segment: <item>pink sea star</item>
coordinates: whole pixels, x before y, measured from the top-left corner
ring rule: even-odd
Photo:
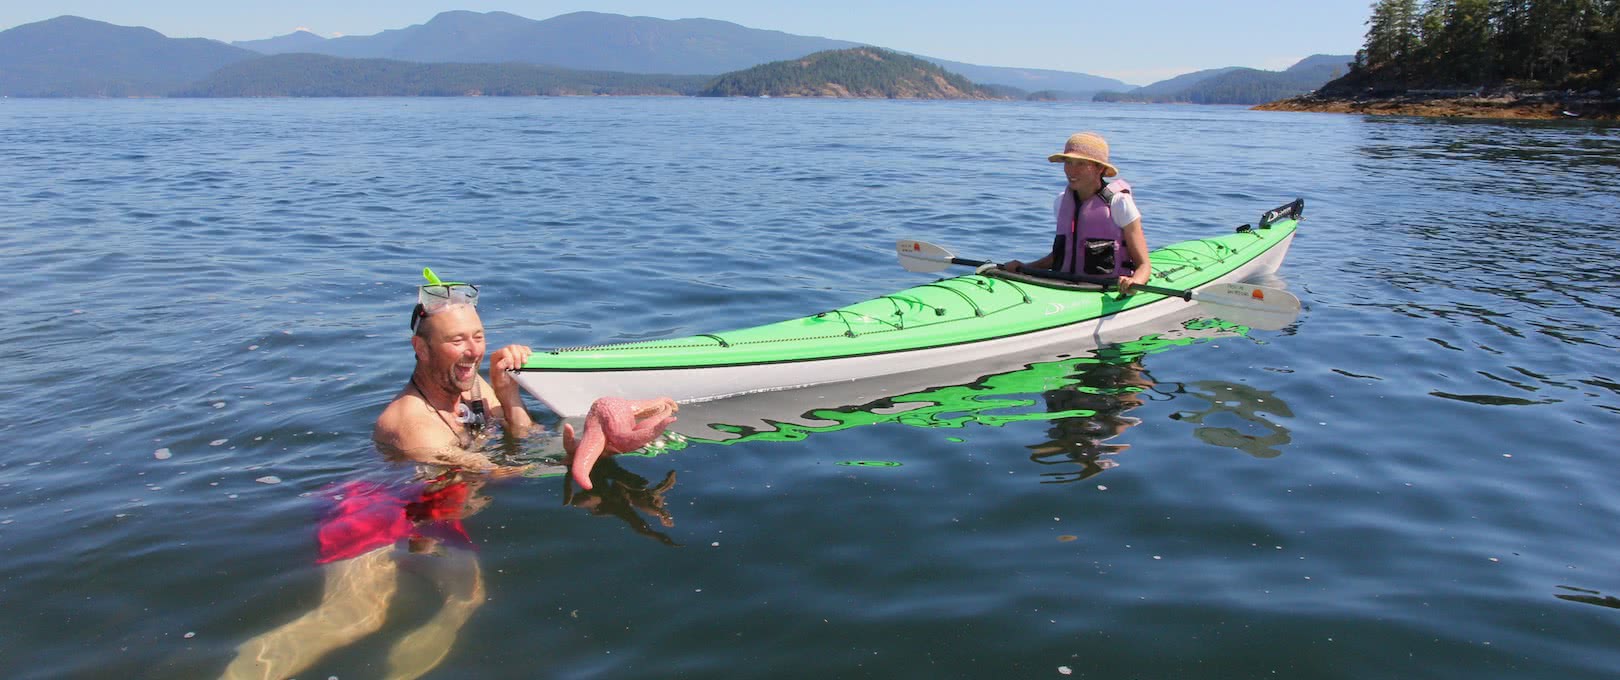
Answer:
[[[673,414],[679,408],[675,401],[666,397],[652,400],[629,400],[613,397],[604,397],[594,401],[585,419],[583,434],[576,440],[573,427],[569,424],[563,425],[564,445],[571,458],[570,468],[573,479],[585,490],[591,490],[590,472],[600,456],[632,451],[645,447],[664,432],[665,428],[677,420]]]

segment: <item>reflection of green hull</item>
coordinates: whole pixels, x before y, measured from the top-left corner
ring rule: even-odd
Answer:
[[[1213,319],[1183,322],[1181,330],[1111,345],[1082,356],[1032,363],[1016,370],[982,376],[965,384],[934,386],[855,403],[829,402],[827,407],[795,410],[778,407],[762,420],[754,402],[777,395],[760,395],[698,405],[682,411],[682,423],[694,420],[707,424],[706,435],[669,433],[653,446],[627,455],[655,456],[699,444],[733,445],[766,442],[791,442],[865,426],[884,425],[961,431],[972,425],[1000,427],[1029,422],[1052,422],[1051,441],[1029,447],[1032,462],[1058,466],[1041,473],[1042,483],[1064,483],[1084,480],[1114,465],[1112,455],[1128,447],[1113,438],[1137,419],[1124,415],[1148,398],[1190,400],[1170,418],[1194,426],[1193,436],[1209,445],[1240,450],[1259,458],[1274,458],[1291,439],[1290,432],[1267,415],[1291,418],[1293,414],[1277,395],[1246,385],[1213,381],[1155,384],[1143,367],[1143,357],[1170,349],[1244,334],[1247,329]],[[835,462],[842,467],[903,467],[902,461],[860,459]],[[954,442],[966,441],[970,435],[964,432],[942,438]]]
[[[1087,367],[1101,365],[1131,366],[1148,354],[1242,333],[1243,327],[1208,320],[1187,322],[1174,337],[1158,334],[1111,346],[1083,356],[1030,364],[1018,370],[984,376],[967,384],[941,386],[882,397],[867,403],[833,404],[800,412],[781,412],[762,421],[750,408],[750,401],[775,395],[759,395],[698,405],[682,412],[683,422],[704,422],[708,434],[671,437],[646,454],[682,449],[691,443],[732,445],[747,442],[804,440],[811,435],[887,423],[923,428],[961,429],[973,424],[998,428],[1012,423],[1095,416],[1095,411],[1080,408],[1051,410],[1037,396],[1053,390],[1075,390],[1100,394],[1122,394],[1141,390],[1135,385],[1120,385],[1104,388],[1083,384]],[[743,419],[755,422],[750,426],[732,424]]]
[[[518,374],[519,383],[563,417],[582,415],[595,398],[608,395],[635,398],[667,396],[686,402],[917,371],[987,359],[1058,344],[1072,347],[1089,340],[1093,347],[1104,337],[1137,337],[1148,324],[1185,311],[1193,303],[1147,292],[1129,296],[974,274],[929,283],[823,313],[756,327],[666,340],[556,350],[532,355]],[[1285,216],[1261,228],[1175,244],[1153,251],[1153,284],[1180,290],[1237,281],[1276,271],[1295,232],[1298,219]]]

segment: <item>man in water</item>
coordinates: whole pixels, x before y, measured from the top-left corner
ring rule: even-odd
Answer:
[[[520,367],[532,352],[529,347],[513,344],[491,354],[488,382],[478,374],[486,349],[484,328],[476,310],[477,288],[467,284],[436,284],[421,286],[420,301],[412,313],[412,346],[417,362],[409,381],[387,406],[376,421],[373,438],[384,454],[418,463],[499,475],[515,474],[524,468],[499,467],[476,449],[490,433],[489,425],[498,423],[515,437],[524,437],[537,427],[523,405],[519,387],[508,371]]]
[[[490,380],[479,376],[486,350],[484,329],[476,310],[478,288],[466,283],[444,283],[424,269],[429,284],[421,286],[411,322],[415,366],[406,384],[376,420],[372,439],[387,458],[418,464],[417,481],[404,487],[355,480],[323,491],[334,504],[316,532],[325,581],[321,604],[299,618],[241,644],[225,678],[284,678],[305,671],[324,655],[382,629],[403,567],[428,577],[445,600],[437,614],[395,643],[389,654],[386,678],[416,678],[434,669],[449,653],[461,628],[486,598],[475,547],[460,521],[488,504],[477,492],[489,478],[518,475],[534,466],[500,466],[484,452],[497,423],[518,439],[539,429],[523,406],[520,388],[508,371],[522,366],[532,350],[513,344],[490,355]],[[672,420],[673,401],[605,399],[593,408],[582,442],[595,442],[594,451],[575,462],[576,479],[587,479],[598,457],[642,446]],[[661,496],[675,482],[672,472],[659,487],[618,489],[627,501],[671,524]],[[582,496],[576,503],[594,509],[608,488],[594,496]],[[563,438],[570,454],[577,448],[569,427]]]
[[[488,503],[477,491],[488,478],[520,474],[532,466],[500,466],[482,451],[495,423],[521,438],[537,427],[523,406],[518,386],[506,370],[520,366],[532,351],[521,344],[502,348],[491,356],[489,381],[478,375],[486,350],[484,329],[476,311],[477,287],[466,284],[440,282],[425,269],[430,284],[422,286],[410,321],[416,365],[407,384],[395,395],[376,421],[372,439],[387,458],[419,464],[416,482],[404,486],[355,480],[323,491],[334,504],[316,532],[325,580],[321,604],[303,616],[241,644],[225,678],[284,678],[304,671],[326,654],[380,630],[399,586],[401,567],[428,577],[445,600],[437,614],[398,641],[389,652],[387,678],[416,678],[430,671],[448,655],[460,629],[487,597],[473,543],[460,522]]]
[[[423,464],[501,476],[517,474],[529,468],[498,467],[478,449],[490,433],[488,426],[498,422],[510,434],[521,439],[538,428],[523,406],[520,387],[509,371],[521,367],[532,352],[528,346],[511,344],[490,356],[490,380],[484,380],[478,373],[486,349],[484,329],[476,310],[477,288],[468,284],[445,284],[425,270],[431,284],[420,287],[419,302],[412,314],[412,344],[417,363],[409,382],[378,417],[373,436],[380,449],[391,457]],[[575,480],[586,490],[591,490],[590,471],[601,456],[641,448],[663,433],[678,408],[671,399],[629,400],[607,397],[592,404],[584,435],[576,443],[571,426],[564,425],[564,444],[572,461]]]

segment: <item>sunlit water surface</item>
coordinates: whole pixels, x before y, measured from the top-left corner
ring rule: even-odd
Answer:
[[[1291,198],[1305,197],[1307,219],[1277,279],[1306,303],[1299,321],[1284,332],[1246,331],[1202,320],[1101,352],[1080,352],[970,384],[900,385],[781,430],[718,443],[690,440],[659,456],[620,458],[619,495],[566,504],[560,477],[522,478],[483,486],[488,505],[465,521],[485,592],[430,677],[1423,677],[1610,677],[1620,665],[1620,515],[1614,436],[1620,423],[1619,129],[1578,124],[1470,122],[1253,112],[1223,107],[1013,103],[580,98],[0,102],[0,265],[10,276],[0,328],[0,493],[0,677],[213,677],[248,639],[300,617],[323,597],[314,537],[326,490],[352,480],[403,480],[369,445],[371,422],[411,370],[406,324],[420,268],[481,284],[491,343],[547,347],[681,335],[756,324],[834,307],[926,280],[895,265],[892,241],[921,237],[988,260],[1038,256],[1049,241],[1048,209],[1062,175],[1043,159],[1077,129],[1102,131],[1135,191],[1152,245],[1224,232]],[[299,677],[380,678],[397,643],[441,611],[430,556],[416,556],[378,630],[323,657]]]

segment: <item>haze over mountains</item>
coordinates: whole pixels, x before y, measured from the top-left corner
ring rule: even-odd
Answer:
[[[694,93],[699,80],[822,51],[855,48],[861,43],[757,29],[711,19],[670,20],[580,11],[539,21],[504,12],[449,11],[424,23],[369,35],[326,39],[306,31],[228,45],[211,39],[170,39],[155,31],[66,16],[0,31],[0,96],[34,96],[288,96],[282,92],[320,92],[298,96],[343,96],[366,93],[425,94],[585,94]],[[1087,98],[1097,91],[1131,91],[1131,86],[1115,79],[1063,71],[973,65],[916,55],[1006,97],[1037,90],[1061,93],[1062,98]],[[417,90],[398,89],[422,77],[439,78],[443,83],[466,84],[465,89],[438,85]],[[359,62],[278,59],[293,53],[320,55]],[[393,83],[392,89],[363,82],[375,74]],[[593,89],[592,81],[612,81]]]
[[[349,36],[325,39],[305,31],[263,40],[238,42],[233,45],[269,54],[304,52],[354,58],[378,58],[417,62],[545,64],[564,68],[642,73],[699,74],[714,75],[820,51],[856,47],[859,43],[748,28],[728,22],[706,19],[669,20],[578,11],[539,21],[503,12],[448,11],[439,14],[426,23],[364,36]]]
[[[1260,104],[1311,92],[1347,72],[1353,55],[1318,55],[1310,56],[1279,72],[1237,67],[1212,69],[1185,74],[1126,92],[1103,91],[1093,96],[1096,101],[1121,101],[1163,103],[1234,104]]]
[[[575,70],[548,66],[512,63],[492,64],[423,62],[362,58],[349,58],[307,53],[286,53],[247,60],[223,67],[202,80],[170,93],[174,97],[372,97],[652,95],[697,96],[715,77],[704,75],[636,74],[620,72]]]
[[[82,96],[126,97],[161,95],[203,77],[228,64],[261,57],[255,52],[207,39],[173,39],[147,28],[123,27],[69,15],[0,31],[0,95],[39,97]]]
[[[305,31],[263,40],[235,42],[236,46],[268,54],[303,52],[358,58],[378,58],[420,62],[521,63],[549,65],[568,69],[690,75],[717,75],[822,51],[861,47],[862,43],[752,28],[713,19],[670,20],[579,11],[539,21],[503,12],[450,11],[441,13],[425,23],[365,36],[348,36],[326,39]],[[1062,71],[973,65],[916,55],[977,82],[1026,89],[1058,88],[1091,92],[1131,87],[1116,79]]]

